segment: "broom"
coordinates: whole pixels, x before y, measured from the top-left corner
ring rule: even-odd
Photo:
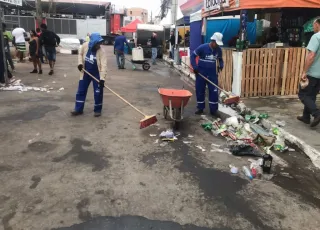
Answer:
[[[146,115],[134,106],[133,105],[118,94],[106,85],[103,86],[106,88],[112,93],[123,101],[138,112],[139,113],[145,117],[141,120],[140,121],[140,129],[142,129],[148,127],[153,124],[157,122],[157,120],[156,115],[146,116],[148,115]],[[83,71],[95,80],[95,81],[100,82],[100,81],[87,71],[84,68]]]
[[[211,81],[206,77],[200,73],[198,71],[198,75],[217,88],[229,97],[227,98],[222,102],[226,105],[237,104],[240,102],[240,97],[235,95],[233,95],[225,90],[221,88]],[[185,63],[183,61],[182,63],[188,67],[193,70],[193,68]],[[215,66],[218,66],[218,62],[217,65]]]

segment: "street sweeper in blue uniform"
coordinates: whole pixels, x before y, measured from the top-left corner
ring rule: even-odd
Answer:
[[[197,110],[195,114],[199,115],[203,114],[205,107],[205,93],[206,85],[208,85],[209,93],[209,101],[210,115],[217,116],[219,94],[218,89],[214,86],[198,75],[201,74],[217,85],[218,85],[218,73],[224,68],[224,63],[222,57],[222,49],[219,47],[223,45],[222,39],[223,35],[217,32],[213,34],[210,41],[212,42],[200,45],[191,55],[191,64],[195,74],[196,74],[196,88],[197,106]],[[198,64],[196,63],[196,59],[197,55],[199,57]]]
[[[103,92],[104,84],[107,72],[107,58],[105,53],[100,46],[103,40],[99,33],[92,33],[90,36],[90,41],[83,44],[79,53],[78,58],[78,69],[80,72],[80,79],[77,93],[76,98],[75,109],[71,113],[72,116],[77,116],[83,114],[83,111],[85,103],[88,88],[92,80],[94,91],[94,116],[97,117],[101,116],[102,107],[103,99]],[[95,81],[92,77],[82,71],[83,69],[91,74],[100,81],[99,82]]]

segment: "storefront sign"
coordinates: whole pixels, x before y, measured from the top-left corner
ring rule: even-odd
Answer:
[[[229,0],[204,0],[204,12],[210,11],[213,10],[217,10],[221,8],[222,7],[227,8],[225,7],[229,7]]]
[[[0,2],[7,3],[8,4],[22,6],[22,0],[0,0]]]

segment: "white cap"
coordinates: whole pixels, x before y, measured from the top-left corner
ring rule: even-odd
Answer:
[[[217,32],[216,33],[215,32],[211,38],[211,40],[217,41],[216,42],[219,46],[223,46],[223,40],[222,42],[223,36],[221,33]]]

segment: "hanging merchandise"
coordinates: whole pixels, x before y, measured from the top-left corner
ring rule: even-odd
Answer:
[[[241,29],[240,44],[241,50],[245,48],[246,44],[247,36],[247,27],[248,15],[248,11],[246,10],[241,10],[240,21],[241,19]]]

